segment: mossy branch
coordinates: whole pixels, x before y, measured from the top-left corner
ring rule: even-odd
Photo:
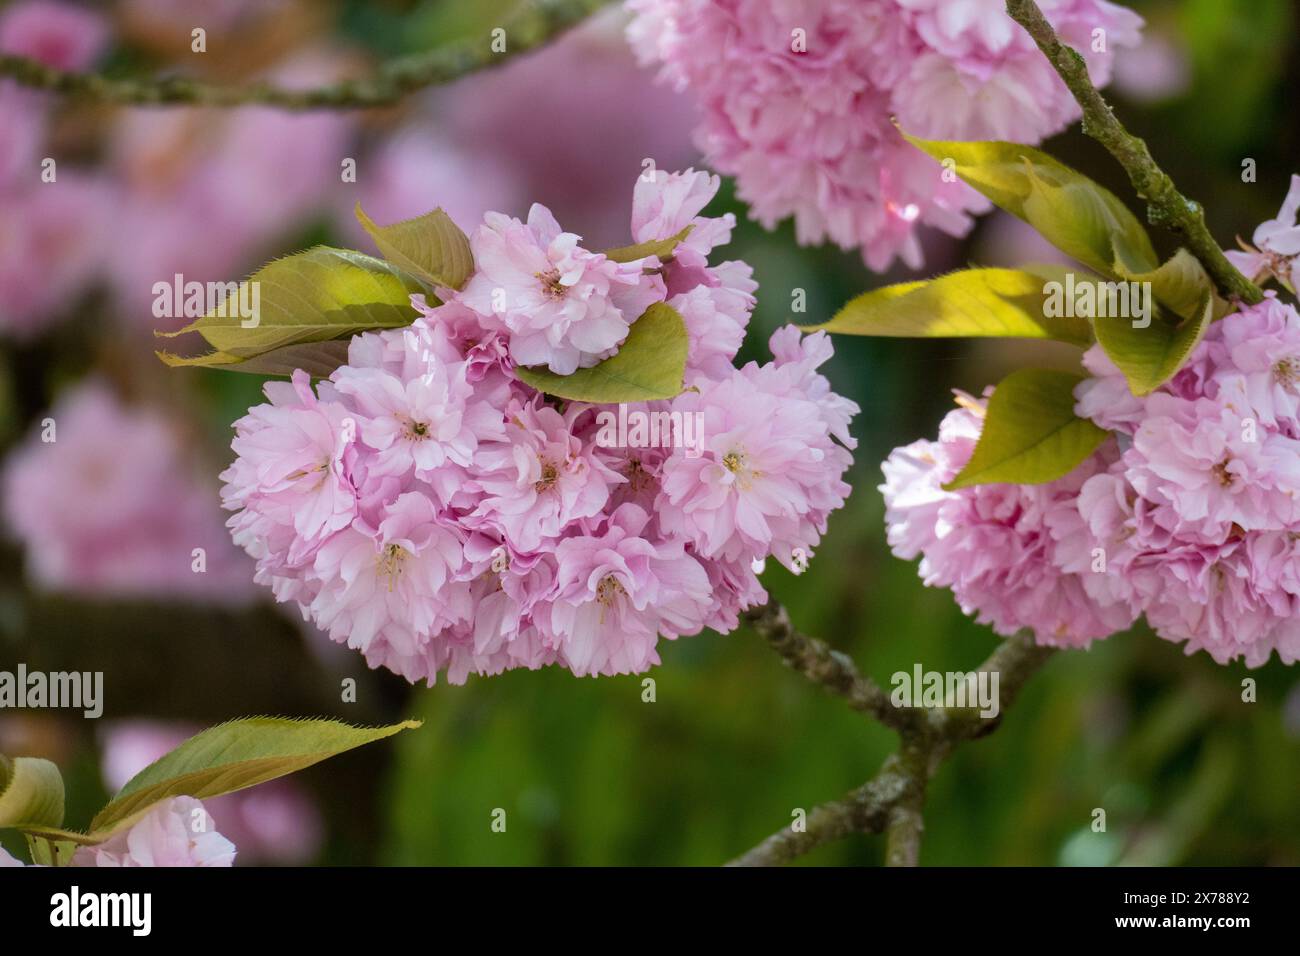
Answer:
[[[610,0],[526,0],[521,11],[504,24],[505,50],[495,53],[491,35],[461,41],[386,62],[371,76],[308,89],[292,89],[264,83],[233,87],[179,77],[138,79],[114,78],[101,73],[77,73],[55,69],[31,58],[0,54],[0,79],[8,78],[21,85],[90,102],[149,107],[178,106],[231,107],[256,104],[292,111],[365,109],[392,106],[411,93],[427,87],[449,83],[483,69],[497,66],[544,45],[607,4]]]
[[[1092,83],[1083,56],[1061,41],[1034,0],[1006,0],[1006,13],[1028,32],[1065,84],[1083,111],[1082,127],[1085,133],[1102,144],[1123,167],[1136,191],[1148,204],[1148,219],[1153,224],[1175,232],[1206,269],[1225,298],[1253,305],[1263,299],[1262,291],[1231,264],[1207,228],[1202,206],[1181,194],[1168,174],[1156,163],[1144,141],[1127,130]]]
[[[849,657],[794,629],[784,608],[772,602],[743,615],[747,622],[770,643],[792,669],[900,734],[900,748],[886,759],[876,776],[840,799],[814,808],[798,830],[793,825],[779,830],[729,864],[735,866],[762,866],[786,863],[826,843],[857,833],[886,833],[886,864],[913,866],[919,862],[925,792],[930,779],[959,743],[991,733],[1028,679],[1046,662],[1053,650],[1036,645],[1026,633],[1005,640],[979,668],[980,672],[998,673],[999,716],[985,719],[974,708],[896,707],[881,687],[859,672]]]

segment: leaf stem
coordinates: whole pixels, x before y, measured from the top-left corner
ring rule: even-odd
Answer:
[[[1006,12],[1028,32],[1065,84],[1082,109],[1082,127],[1085,133],[1103,145],[1125,170],[1136,192],[1148,202],[1148,221],[1178,233],[1191,251],[1206,268],[1219,290],[1226,298],[1252,304],[1263,300],[1263,292],[1231,264],[1207,228],[1202,205],[1181,195],[1170,177],[1154,160],[1145,142],[1127,130],[1091,82],[1085,60],[1078,52],[1061,41],[1034,0],[1006,0]]]
[[[0,53],[0,79],[8,78],[21,85],[93,102],[149,107],[186,105],[213,107],[231,107],[254,104],[294,111],[366,109],[393,105],[411,93],[429,86],[446,84],[480,70],[497,66],[547,43],[609,3],[609,0],[530,0],[504,27],[506,48],[494,53],[490,37],[476,37],[386,62],[371,76],[308,89],[289,89],[262,82],[237,88],[185,78],[116,79],[101,73],[75,73],[56,69],[30,58]]]

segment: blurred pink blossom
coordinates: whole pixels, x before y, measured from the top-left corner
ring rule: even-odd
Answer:
[[[520,178],[512,169],[509,151],[474,151],[457,142],[453,134],[434,132],[425,121],[418,119],[382,138],[372,152],[359,158],[355,191],[343,189],[336,214],[339,228],[354,248],[371,249],[371,241],[356,219],[354,209],[358,200],[371,219],[380,224],[396,223],[441,208],[466,231],[491,209],[513,209],[526,201]]]
[[[1173,30],[1150,29],[1139,46],[1121,51],[1115,58],[1113,73],[1113,87],[1130,99],[1142,104],[1159,104],[1176,98],[1189,90],[1193,77],[1193,70],[1185,43]]]
[[[1028,35],[1005,14],[1003,0],[628,0],[635,16],[627,35],[643,64],[660,66],[659,77],[677,90],[694,92],[703,112],[695,140],[717,170],[736,177],[738,196],[750,204],[750,215],[768,228],[793,215],[797,241],[808,245],[829,239],[844,249],[858,248],[869,267],[881,272],[897,257],[913,269],[921,266],[920,224],[961,236],[971,225],[970,213],[986,211],[988,203],[959,181],[946,182],[938,165],[907,144],[891,121],[896,117],[907,133],[933,139],[1006,139],[1033,144],[1060,130],[1079,115],[1073,99]],[[1082,51],[1095,84],[1108,82],[1114,48],[1136,44],[1141,18],[1105,0],[1050,0],[1041,6],[1064,40]],[[1101,30],[1104,50],[1096,46],[1095,30]]]
[[[133,110],[114,126],[109,167],[120,188],[115,223],[117,240],[106,248],[108,276],[126,323],[142,328],[178,328],[188,320],[184,317],[158,318],[153,315],[154,284],[181,274],[185,281],[228,281],[256,267],[281,242],[289,240],[315,210],[325,210],[339,184],[353,120],[344,115],[327,113],[291,114],[268,108],[252,107],[226,111],[180,110]],[[321,52],[302,57],[275,72],[274,79],[289,85],[315,83],[332,74]]]
[[[51,100],[46,96],[0,80],[0,206],[5,212],[0,218],[0,334],[26,339],[42,331],[48,322],[85,293],[101,270],[103,247],[112,207],[112,192],[102,178],[66,167],[54,156],[43,156]],[[34,58],[60,69],[78,70],[92,64],[108,41],[107,26],[98,14],[81,7],[41,0],[14,4],[0,12],[0,51]],[[56,161],[47,168],[45,159]]]
[[[166,600],[182,598],[236,604],[252,599],[250,568],[224,535],[214,495],[197,479],[173,430],[161,416],[149,409],[124,407],[103,383],[91,380],[66,393],[27,439],[11,453],[0,476],[0,505],[9,532],[25,546],[27,572],[35,584],[47,590],[106,596],[145,596]],[[196,548],[203,548],[206,571],[195,573]]]
[[[16,338],[27,338],[43,330],[48,320],[85,293],[99,274],[103,250],[109,238],[112,193],[106,182],[68,170],[59,171],[56,182],[42,182],[34,168],[26,185],[7,191],[0,185],[0,201],[5,211],[0,220],[0,330]]]
[[[510,177],[511,192],[494,197],[486,208],[524,214],[523,201],[534,201],[563,212],[565,220],[594,250],[620,244],[626,232],[626,185],[651,159],[663,170],[687,166],[699,155],[691,142],[693,103],[689,96],[647,82],[621,34],[626,15],[615,8],[591,18],[546,47],[494,70],[470,77],[431,95],[426,109],[453,143],[468,156],[486,161],[490,172],[504,166]],[[477,193],[482,188],[470,180],[459,185]]]
[[[99,13],[78,5],[42,0],[22,0],[0,11],[0,50],[35,59],[59,70],[78,71],[90,66],[106,48],[109,35],[108,26]]]

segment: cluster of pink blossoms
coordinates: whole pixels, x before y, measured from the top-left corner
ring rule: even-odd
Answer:
[[[848,424],[857,407],[834,394],[816,369],[832,355],[828,337],[787,327],[772,336],[773,363],[732,366],[754,304],[752,270],[740,261],[709,264],[711,250],[729,240],[733,219],[700,216],[719,186],[717,177],[691,171],[640,178],[633,193],[632,234],[637,243],[668,238],[693,227],[671,258],[619,263],[586,249],[540,205],[523,222],[492,212],[470,237],[477,271],[459,292],[440,290],[442,305],[412,297],[422,315],[407,329],[354,337],[347,362],[313,390],[306,374],[265,386],[268,399],[236,424],[235,461],[222,477],[235,540],[257,560],[257,580],[370,663],[431,684],[442,669],[450,680],[557,662],[579,675],[637,672],[657,663],[657,639],[735,628],[740,610],[766,599],[753,567],[770,555],[800,570],[850,488],[841,478],[851,461]],[[656,441],[611,440],[601,418],[621,409],[549,399],[517,378],[515,365],[543,365],[564,375],[614,353],[647,307],[661,301],[682,314],[689,339],[685,392],[671,400],[625,405],[621,413],[699,423],[691,433],[664,428]]]
[[[798,241],[809,244],[829,239],[846,249],[860,248],[869,267],[882,271],[897,256],[914,269],[922,263],[916,225],[925,224],[959,236],[971,226],[969,213],[986,210],[988,204],[960,181],[944,182],[940,168],[907,144],[890,120],[894,116],[907,132],[927,138],[961,140],[1001,139],[1033,144],[1064,128],[1079,115],[1076,103],[1028,35],[1007,16],[1000,0],[628,0],[635,17],[627,34],[643,64],[662,64],[661,77],[681,90],[692,89],[704,115],[696,140],[714,168],[736,177],[738,192],[765,227],[793,215]],[[1141,20],[1135,13],[1102,0],[1044,0],[1039,4],[1063,40],[1083,53],[1096,86],[1108,83],[1116,47],[1137,45]]]
[[[1240,657],[1251,667],[1265,663],[1274,649],[1286,664],[1300,659],[1300,314],[1271,295],[1213,324],[1187,363],[1166,385],[1143,397],[1134,397],[1121,373],[1096,345],[1083,358],[1092,376],[1076,388],[1076,412],[1114,433],[1093,456],[1064,478],[1041,486],[991,484],[945,492],[942,487],[968,460],[983,424],[980,405],[972,402],[945,417],[938,442],[920,442],[896,450],[884,464],[889,542],[898,556],[909,559],[922,554],[921,572],[927,584],[951,588],[963,608],[1004,635],[1029,626],[1040,643],[1080,645],[1126,628],[1141,614],[1160,637],[1209,653],[1221,664]]]

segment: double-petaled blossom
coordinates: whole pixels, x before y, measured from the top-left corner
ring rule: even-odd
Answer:
[[[754,302],[755,283],[745,262],[709,263],[714,247],[728,240],[733,220],[702,213],[719,186],[717,177],[689,171],[643,177],[634,191],[631,238],[637,243],[665,241],[691,230],[671,252],[623,264],[585,249],[540,206],[523,222],[492,213],[471,238],[477,270],[460,291],[438,290],[442,302],[413,296],[419,316],[409,328],[357,336],[349,346],[349,362],[313,388],[305,374],[266,387],[268,400],[236,424],[236,459],[222,476],[234,539],[257,559],[257,578],[337,640],[413,681],[559,664],[582,676],[640,671],[658,662],[657,640],[735,628],[740,611],[766,599],[753,567],[772,554],[800,571],[849,489],[843,478],[854,442],[846,429],[857,406],[834,395],[818,369],[832,353],[824,333],[804,338],[791,326],[772,337],[773,363],[733,367]],[[684,391],[674,399],[606,406],[557,401],[528,387],[515,371],[525,363],[570,372],[618,349],[648,306],[663,302],[680,313],[688,336]],[[622,431],[610,424],[621,415],[641,424]]]
[[[72,859],[72,866],[117,867],[228,867],[233,865],[237,847],[217,831],[202,802],[192,797],[177,796],[157,804],[128,829],[111,837],[103,844],[78,848]]]
[[[988,484],[948,491],[942,488],[969,458],[981,430],[980,411],[973,403],[946,418],[938,443],[922,442],[895,451],[885,465],[890,543],[902,558],[920,557],[925,583],[951,588],[963,607],[1005,634],[1028,626],[1042,643],[1080,643],[1123,629],[1140,615],[1159,636],[1208,653],[1220,664],[1241,658],[1250,666],[1262,665],[1274,651],[1287,664],[1300,658],[1300,374],[1300,314],[1270,293],[1261,303],[1244,308],[1211,325],[1183,368],[1170,381],[1146,396],[1133,396],[1120,370],[1094,345],[1083,361],[1092,374],[1075,389],[1076,412],[1115,434],[1071,474],[1045,485]]]
[[[1111,588],[1163,638],[1186,643],[1188,651],[1205,650],[1221,663],[1242,657],[1251,667],[1265,662],[1274,650],[1287,663],[1300,659],[1300,547],[1300,418],[1295,391],[1300,378],[1300,314],[1271,295],[1211,325],[1187,364],[1171,381],[1112,423],[1124,452],[1106,474],[1094,477],[1082,488],[1079,509],[1092,531],[1091,547],[1105,549]],[[1096,349],[1089,357],[1095,375],[1076,390],[1080,413],[1099,412],[1097,397],[1115,391],[1119,374]]]
[[[921,440],[895,450],[883,465],[885,483],[880,487],[885,499],[889,544],[897,556],[909,560],[921,556],[920,573],[926,585],[951,589],[962,610],[1006,637],[1030,627],[1039,643],[1079,647],[1129,626],[1133,617],[1125,609],[1095,599],[1087,587],[1090,565],[1067,570],[1060,539],[1069,540],[1068,529],[1057,530],[1058,524],[1075,517],[1080,485],[1116,454],[1109,445],[1066,477],[1044,485],[987,484],[950,490],[944,488],[969,461],[983,428],[984,402],[959,394],[959,408],[949,412],[940,425],[938,441]]]
[[[500,213],[489,213],[470,239],[477,270],[458,299],[482,316],[494,318],[508,334],[510,355],[518,365],[545,365],[558,374],[568,374],[608,357],[625,338],[632,324],[652,302],[663,300],[662,282],[647,272],[641,259],[623,264],[581,247],[578,235],[564,232],[548,209],[534,203],[525,223]]]
[[[840,478],[852,461],[848,450],[832,438],[853,446],[843,426],[858,407],[849,402],[817,400],[826,380],[812,370],[830,355],[829,338],[821,331],[797,343],[798,331],[791,326],[774,333],[772,345],[778,360],[763,366],[752,363],[722,379],[705,383],[673,400],[674,412],[701,416],[703,452],[675,447],[659,468],[661,491],[656,503],[660,525],[670,533],[685,537],[702,556],[727,560],[772,553],[789,566],[809,558],[831,511],[841,506],[850,489]]]
[[[651,518],[635,504],[625,504],[608,516],[600,533],[568,537],[556,547],[557,573],[556,589],[549,608],[549,619],[543,625],[567,666],[577,675],[637,672],[659,662],[655,649],[659,635],[670,638],[698,633],[704,626],[713,599],[707,574],[699,560],[688,553],[681,539],[653,541],[644,535]]]
[[[1060,130],[1079,115],[1071,95],[1029,37],[1007,14],[1000,0],[628,0],[634,16],[627,34],[642,63],[659,66],[663,81],[694,94],[702,114],[695,139],[713,167],[736,178],[738,195],[750,205],[751,215],[769,228],[791,216],[801,244],[831,240],[843,248],[858,248],[871,268],[881,271],[897,257],[915,269],[922,263],[917,227],[924,224],[958,236],[971,227],[970,213],[988,208],[977,195],[908,145],[893,124],[894,118],[910,134],[941,140],[1004,139],[1033,144]],[[1040,6],[1061,37],[1084,54],[1093,82],[1103,86],[1109,79],[1115,48],[1136,45],[1141,21],[1136,14],[1103,0],[1053,0]]]

